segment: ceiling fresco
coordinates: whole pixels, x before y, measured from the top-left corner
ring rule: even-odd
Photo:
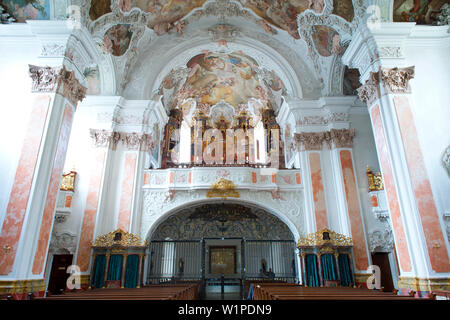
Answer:
[[[50,20],[50,5],[49,0],[4,0],[3,3],[8,9],[11,15],[13,15],[17,22],[25,22],[25,20]]]
[[[298,32],[297,15],[308,10],[310,10],[317,14],[323,14],[325,5],[324,0],[238,0],[243,8],[249,9],[262,19],[259,23],[267,32],[274,34],[277,31],[270,26],[271,25],[286,31],[295,39],[301,39]],[[181,32],[185,25],[181,20],[192,11],[200,8],[205,4],[206,0],[194,0],[190,1],[180,0],[120,0],[118,4],[118,8],[122,13],[127,13],[137,8],[149,14],[148,27],[154,30],[157,35],[161,35],[166,33],[170,30],[176,28],[178,32]],[[90,10],[90,17],[93,22],[111,11],[111,0],[106,1],[102,0],[92,0]],[[333,13],[340,16],[350,22],[354,16],[354,11],[352,0],[342,0],[335,5]]]
[[[234,107],[237,113],[247,109],[249,103],[257,104],[261,107],[270,105],[270,96],[277,92],[281,93],[284,89],[284,85],[278,76],[272,71],[262,71],[256,61],[242,52],[224,53],[206,51],[193,57],[188,61],[183,75],[172,71],[163,81],[160,88],[160,94],[167,98],[167,92],[171,93],[173,100],[165,99],[165,104],[169,103],[171,107],[178,107],[184,110],[184,114],[191,113],[191,107],[199,109],[205,114],[209,114],[210,108],[222,101]],[[259,75],[264,73],[264,79]]]
[[[434,24],[436,21],[436,16],[440,11],[442,6],[446,3],[450,3],[450,0],[394,0],[394,22],[415,22],[419,24]]]

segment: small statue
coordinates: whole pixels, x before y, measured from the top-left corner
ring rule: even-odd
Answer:
[[[0,6],[0,20],[2,24],[12,24],[10,23],[17,21],[8,13],[7,13],[5,8],[1,5]]]

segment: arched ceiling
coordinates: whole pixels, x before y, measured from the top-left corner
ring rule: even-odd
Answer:
[[[352,29],[357,23],[355,17],[361,16],[363,11],[362,0],[350,0],[336,1],[335,6],[332,0],[239,0],[199,0],[195,1],[167,0],[112,0],[108,1],[78,0],[83,2],[82,20],[105,56],[112,57],[117,93],[129,99],[153,99],[165,78],[171,73],[190,72],[186,62],[205,51],[228,55],[234,52],[241,52],[255,61],[263,72],[276,74],[284,85],[286,97],[315,99],[322,96],[343,95],[343,66],[340,58],[351,39]]]

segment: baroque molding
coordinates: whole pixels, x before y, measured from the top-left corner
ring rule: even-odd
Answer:
[[[409,81],[414,78],[414,72],[415,74],[414,66],[404,68],[381,68],[380,71],[381,76],[381,80],[384,86],[388,93],[410,93],[411,89],[410,88]]]
[[[93,141],[95,147],[109,147],[113,150],[115,150],[119,142],[122,142],[123,146],[128,150],[132,150],[147,151],[152,152],[152,151],[156,145],[155,139],[154,141],[152,134],[147,134],[131,132],[121,132],[105,130],[94,129],[90,129],[90,135]]]
[[[62,67],[52,67],[46,66],[44,67],[32,65],[29,65],[29,74],[32,80],[32,92],[53,92],[56,90],[58,83],[59,75],[61,71]]]
[[[370,233],[369,236],[369,244],[370,252],[390,252],[392,251],[394,242],[393,233],[389,226],[383,230],[376,230]]]
[[[369,106],[373,104],[376,100],[380,98],[379,78],[379,74],[377,73],[370,73],[368,80],[360,87],[357,90],[359,98]]]
[[[74,71],[69,71],[64,67],[54,67],[29,65],[29,74],[32,80],[32,92],[55,92],[60,94],[69,100],[72,104],[76,106],[78,102],[83,100],[86,95],[87,88],[82,85],[76,77]]]
[[[449,175],[450,177],[450,146],[449,146],[444,153],[442,160],[442,162],[444,166],[447,170],[447,172]]]
[[[90,136],[93,140],[94,146],[99,148],[111,146],[113,150],[117,144],[119,140],[120,136],[117,132],[114,132],[106,130],[90,129]]]
[[[301,152],[301,146],[303,146],[305,150],[321,150],[325,141],[329,149],[331,149],[333,144],[335,148],[353,148],[353,139],[355,135],[355,129],[331,129],[331,131],[319,132],[303,132],[294,134],[297,146],[297,150]]]
[[[351,129],[331,129],[330,133],[331,139],[333,142],[336,148],[352,148],[353,146],[353,139],[355,135],[355,129],[353,128]]]

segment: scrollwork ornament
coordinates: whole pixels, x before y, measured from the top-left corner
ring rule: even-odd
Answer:
[[[414,78],[414,66],[406,68],[381,68],[380,71],[381,76],[381,80],[386,90],[390,93],[410,93],[410,88],[409,81]]]

